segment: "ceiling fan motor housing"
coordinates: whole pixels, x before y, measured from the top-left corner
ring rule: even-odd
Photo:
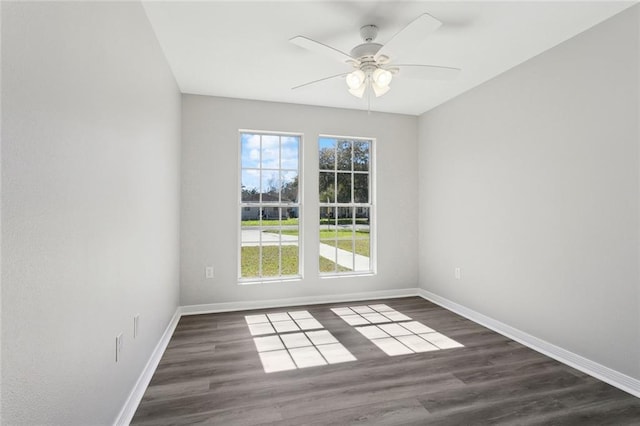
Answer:
[[[382,47],[380,43],[368,42],[367,43],[363,43],[355,47],[350,51],[350,55],[354,58],[361,60],[370,57],[372,60],[374,56]]]
[[[364,42],[372,42],[376,38],[378,33],[378,29],[376,25],[366,25],[360,28],[360,33],[361,37]]]
[[[353,48],[350,53],[351,56],[361,61],[369,57],[372,59],[375,54],[382,48],[381,44],[373,42],[377,36],[378,32],[377,26],[373,25],[366,25],[360,28],[360,35],[364,43],[361,44]]]

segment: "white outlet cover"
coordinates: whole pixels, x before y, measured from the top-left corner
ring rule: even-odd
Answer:
[[[213,266],[209,266],[205,268],[205,275],[207,279],[208,279],[214,278],[214,268]]]

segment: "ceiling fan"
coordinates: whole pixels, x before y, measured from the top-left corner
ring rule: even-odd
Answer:
[[[383,95],[389,91],[391,81],[396,74],[403,77],[419,79],[447,80],[455,78],[461,70],[457,68],[420,64],[391,64],[391,57],[411,48],[413,42],[423,39],[438,29],[442,24],[439,20],[426,13],[421,15],[407,25],[383,45],[375,41],[379,28],[375,25],[366,25],[360,28],[360,32],[363,42],[352,49],[349,54],[335,48],[301,35],[291,38],[290,42],[307,50],[332,57],[343,63],[350,64],[354,70],[326,77],[299,85],[291,89],[296,89],[332,79],[345,77],[349,93],[361,99],[368,88],[378,97]]]

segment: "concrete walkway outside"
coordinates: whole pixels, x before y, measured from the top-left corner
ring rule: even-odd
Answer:
[[[347,268],[354,271],[368,271],[370,268],[369,261],[370,261],[369,257],[353,253],[349,251],[338,248],[320,242],[320,256],[332,261],[343,267]],[[354,256],[355,258],[355,269],[354,266]]]
[[[242,230],[241,242],[243,246],[257,246],[261,243],[257,242],[262,238],[262,245],[276,245],[280,242],[278,234],[269,232],[262,232],[258,230],[249,229],[251,230]],[[282,245],[298,245],[298,237],[294,235],[288,235],[282,234]]]

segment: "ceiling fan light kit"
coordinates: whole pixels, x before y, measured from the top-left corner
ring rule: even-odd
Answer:
[[[365,83],[366,76],[363,71],[358,69],[348,74],[345,79],[348,87],[355,90]]]
[[[372,78],[373,76],[373,81],[378,85],[382,87],[387,87],[390,83],[392,79],[392,73],[388,70],[381,68],[377,68],[373,73]]]
[[[360,28],[360,35],[364,42],[352,49],[348,55],[340,50],[303,36],[296,36],[289,41],[306,49],[333,57],[343,63],[349,64],[356,70],[346,73],[339,74],[296,86],[295,89],[339,77],[345,77],[346,82],[349,93],[361,99],[369,88],[377,98],[390,91],[390,84],[395,74],[403,75],[403,68],[407,69],[407,78],[430,79],[450,79],[456,77],[460,70],[456,68],[419,64],[390,65],[390,53],[396,53],[403,50],[414,41],[424,38],[439,28],[443,24],[427,13],[421,15],[398,32],[384,45],[374,42],[379,28],[375,25],[366,25]]]
[[[364,94],[366,87],[367,86],[363,83],[362,85],[354,89],[349,88],[348,91],[354,96],[360,98],[362,98]]]
[[[389,85],[385,86],[381,86],[375,83],[376,82],[371,82],[371,87],[376,97],[379,97],[387,93],[390,89]]]
[[[389,84],[390,84],[392,77],[392,73],[389,71],[381,68],[377,68],[372,72],[368,71],[367,74],[360,69],[354,71],[346,76],[346,82],[350,93],[358,98],[362,98],[368,86],[371,87],[376,97],[382,96],[390,90]]]

